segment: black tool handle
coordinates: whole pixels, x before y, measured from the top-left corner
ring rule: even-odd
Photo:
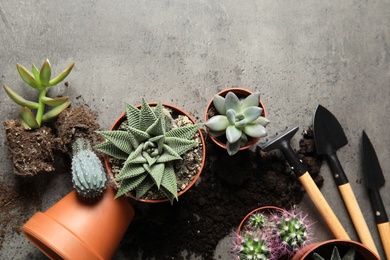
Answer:
[[[348,179],[341,165],[335,152],[333,153],[328,154],[328,163],[333,175],[335,181],[337,186],[339,186],[344,184],[349,183]]]
[[[303,175],[303,174],[307,172],[307,168],[303,163],[297,156],[296,154],[290,146],[288,141],[285,141],[281,143],[280,151],[281,149],[297,177],[299,177]]]
[[[386,211],[379,192],[378,190],[376,191],[370,190],[370,192],[369,192],[372,204],[372,207],[374,211],[375,219],[376,223],[379,224],[387,222],[389,222],[388,215],[387,217]]]

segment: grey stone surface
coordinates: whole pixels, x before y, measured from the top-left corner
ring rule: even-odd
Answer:
[[[228,87],[241,87],[260,91],[271,122],[268,128],[270,135],[295,122],[303,129],[311,125],[313,112],[317,105],[321,104],[331,110],[342,124],[349,143],[338,151],[338,155],[351,184],[382,257],[383,253],[364,185],[361,162],[361,132],[366,129],[376,150],[388,183],[380,190],[385,204],[390,215],[390,154],[389,121],[390,105],[390,0],[358,1],[296,1],[266,0],[262,1],[204,0],[87,1],[31,0],[18,1],[2,0],[0,4],[0,83],[9,85],[26,97],[34,97],[34,92],[27,89],[20,79],[15,67],[16,62],[28,66],[32,63],[39,64],[48,57],[55,69],[60,70],[73,61],[77,64],[68,79],[70,86],[66,88],[62,84],[54,89],[52,95],[59,93],[70,96],[73,101],[77,95],[99,113],[99,122],[103,128],[109,128],[113,118],[121,114],[124,102],[139,103],[141,97],[151,100],[168,102],[184,108],[202,122],[205,105],[214,93]],[[43,255],[17,231],[8,232],[0,251],[0,259],[42,259]],[[328,167],[324,165],[322,171],[326,181],[322,191],[351,237],[356,240],[356,234],[331,177]],[[38,211],[47,209],[68,191],[69,186],[62,187],[66,177],[60,176],[42,188],[42,204]],[[0,181],[5,182],[12,187],[16,182],[4,143],[4,131],[0,130]],[[313,227],[316,231],[316,241],[333,238],[307,196],[299,208],[308,211],[316,221]],[[0,121],[18,116],[18,107],[0,89]],[[216,254],[227,260],[227,241],[221,241]],[[291,144],[298,146],[296,136]],[[116,259],[122,258],[119,251]]]

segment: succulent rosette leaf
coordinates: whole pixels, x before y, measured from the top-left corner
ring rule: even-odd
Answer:
[[[218,137],[226,135],[227,141],[227,151],[230,155],[234,155],[243,146],[245,146],[248,140],[248,136],[255,138],[260,138],[267,135],[267,131],[265,127],[269,124],[269,120],[261,116],[263,109],[259,107],[260,97],[260,92],[255,92],[243,99],[239,99],[233,92],[228,92],[225,98],[218,95],[214,95],[213,104],[219,114],[209,118],[205,124],[212,136]]]
[[[181,155],[198,145],[198,142],[193,140],[194,135],[200,129],[200,124],[195,124],[178,127],[173,127],[163,107],[162,103],[158,103],[154,108],[150,107],[146,101],[142,98],[142,104],[140,109],[126,104],[127,125],[125,130],[103,131],[99,133],[107,140],[96,146],[95,149],[108,155],[124,161],[121,171],[116,175],[115,180],[120,183],[116,197],[121,196],[131,191],[135,192],[135,198],[141,198],[154,186],[161,190],[172,203],[175,198],[177,199],[177,184],[173,161],[182,159]]]

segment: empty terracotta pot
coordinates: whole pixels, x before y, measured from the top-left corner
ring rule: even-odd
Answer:
[[[123,197],[115,199],[115,192],[112,187],[108,186],[101,199],[93,203],[88,203],[79,199],[75,190],[71,192],[45,212],[38,212],[23,226],[22,230],[23,234],[47,256],[51,259],[111,259],[114,254],[134,215],[134,210],[130,203]]]

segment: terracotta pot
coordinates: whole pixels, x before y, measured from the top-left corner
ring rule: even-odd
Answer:
[[[111,259],[114,254],[134,215],[134,210],[130,203],[124,198],[119,198],[114,200],[115,195],[115,191],[112,187],[108,186],[101,199],[93,203],[86,203],[79,199],[76,191],[74,190],[46,211],[37,213],[23,226],[22,230],[23,234],[47,256],[51,259]]]
[[[334,246],[337,246],[339,250],[342,257],[345,252],[351,247],[356,247],[356,252],[355,259],[375,260],[379,260],[379,257],[372,251],[369,248],[358,242],[349,240],[332,239],[334,240],[329,240],[321,242],[311,244],[307,246],[302,249],[296,254],[294,256],[291,260],[297,260],[312,259],[308,257],[314,252],[319,254],[324,257],[330,256]],[[359,254],[359,258],[357,258]]]
[[[203,169],[205,161],[206,155],[206,147],[202,132],[198,129],[199,136],[201,140],[202,146],[202,160],[200,168],[198,172],[193,179],[186,188],[178,193],[178,196],[182,195],[192,187],[198,179]],[[195,125],[196,122],[190,115],[183,110],[173,105],[162,103],[163,106],[171,109],[179,114],[187,116]],[[111,170],[111,165],[107,154],[104,158],[106,170],[112,182],[118,187],[118,182],[114,180],[114,175]],[[121,124],[126,120],[126,113],[124,112],[113,124],[110,129],[111,131],[118,129]],[[135,200],[148,203],[158,203],[167,202],[170,200],[166,199],[153,200],[147,199],[140,199],[136,198],[129,193],[125,194]],[[147,102],[151,106],[155,106],[159,103],[155,102]],[[136,107],[140,109],[141,105],[138,105]]]
[[[228,88],[218,93],[218,95],[224,97],[226,96],[228,92],[232,92],[236,94],[239,98],[248,96],[254,92],[252,92],[243,88]],[[220,137],[215,137],[209,134],[208,136],[213,140],[213,142],[222,148],[227,149],[226,146],[226,141],[221,141],[224,140]],[[259,138],[253,138],[249,137],[248,140],[247,144],[239,149],[239,150],[243,150],[247,149],[251,147],[259,141]],[[206,123],[209,118],[209,110],[214,107],[213,103],[213,99],[211,99],[207,105],[204,117],[204,123],[205,121]],[[262,115],[260,116],[267,117],[267,114],[266,109],[264,105],[260,99],[259,105],[263,110]],[[208,133],[210,132],[209,131],[206,127]]]
[[[268,212],[277,211],[289,213],[286,210],[275,206],[262,206],[264,207],[260,207],[253,210],[246,215],[240,223],[240,224],[237,230],[237,234],[241,234],[240,233],[248,218],[253,214],[260,211],[264,212]]]

